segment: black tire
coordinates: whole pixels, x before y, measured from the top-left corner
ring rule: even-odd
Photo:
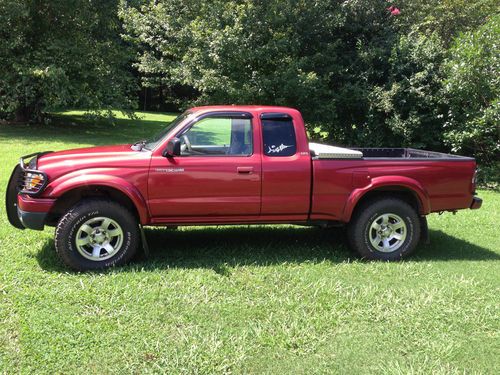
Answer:
[[[100,270],[125,264],[130,261],[137,251],[140,241],[140,234],[137,220],[127,209],[115,202],[103,199],[89,199],[80,202],[72,208],[60,219],[55,231],[55,246],[56,252],[64,264],[77,271]],[[95,230],[100,230],[99,223],[100,219],[108,219],[109,234],[105,231],[98,233],[100,244],[95,243]],[[93,247],[106,246],[111,245],[112,251],[107,252],[104,247],[98,250],[99,254],[90,254]],[[77,235],[83,242],[92,241],[85,245],[76,245]],[[92,222],[97,222],[94,229]],[[86,234],[92,229],[92,234]],[[113,236],[112,232],[119,233]],[[85,223],[90,223],[84,228]],[[105,221],[101,221],[103,226]],[[87,240],[87,236],[92,239]]]
[[[362,258],[374,260],[397,261],[409,255],[416,247],[419,241],[421,232],[419,216],[413,207],[403,200],[395,198],[381,198],[367,202],[358,208],[348,226],[348,239],[350,247],[359,254]],[[390,249],[393,245],[394,250]]]

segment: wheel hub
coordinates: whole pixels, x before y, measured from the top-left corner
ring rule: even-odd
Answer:
[[[105,217],[96,217],[88,220],[79,227],[75,240],[77,249],[80,254],[86,258],[95,261],[102,261],[110,258],[116,254],[120,249],[123,243],[124,236],[121,227],[115,220]]]
[[[107,231],[101,231],[100,229],[96,229],[91,233],[90,238],[90,242],[94,244],[102,244],[108,241],[109,239],[109,237]]]
[[[406,224],[402,218],[395,214],[389,213],[378,216],[372,223],[369,230],[369,238],[372,245],[376,250],[383,252],[391,252],[395,251],[402,246],[405,241],[407,233],[407,229]]]
[[[389,237],[392,232],[392,229],[388,226],[381,226],[381,228],[378,233],[380,234],[380,236],[385,238]]]

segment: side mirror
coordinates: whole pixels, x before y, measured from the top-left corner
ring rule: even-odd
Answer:
[[[164,150],[162,155],[165,157],[170,158],[175,156],[179,156],[181,153],[181,143],[179,138],[173,137],[175,138],[170,139],[165,150]]]

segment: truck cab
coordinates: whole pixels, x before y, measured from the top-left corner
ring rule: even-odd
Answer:
[[[184,220],[201,223],[240,222],[307,220],[309,212],[311,181],[311,158],[302,117],[298,111],[276,107],[262,109],[249,107],[236,110],[226,107],[219,109],[207,108],[193,109],[191,114],[158,145],[145,145],[156,149],[152,153],[149,181],[149,204],[154,224]]]

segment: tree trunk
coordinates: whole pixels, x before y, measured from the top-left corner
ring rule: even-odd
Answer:
[[[34,115],[34,107],[32,106],[25,106],[18,108],[15,112],[15,122],[24,123],[26,123],[33,119]]]

